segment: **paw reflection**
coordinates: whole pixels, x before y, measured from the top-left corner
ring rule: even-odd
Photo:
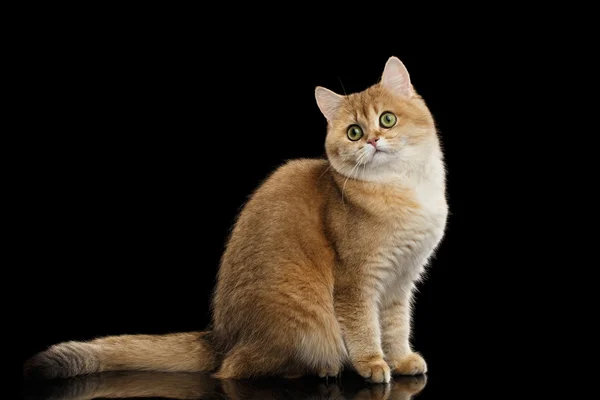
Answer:
[[[331,379],[327,380],[307,378],[288,380],[247,380],[243,381],[215,379],[206,374],[166,373],[152,372],[111,372],[55,381],[27,382],[24,392],[26,400],[82,400],[118,398],[141,398],[198,399],[258,400],[269,399],[304,400],[409,400],[423,389],[426,383],[426,376],[406,377],[393,377],[390,384],[371,384],[356,376],[344,376],[339,380]]]
[[[410,400],[417,394],[423,390],[426,384],[427,380],[425,375],[416,376],[392,377],[391,381],[389,385],[381,384],[373,384],[369,385],[359,380],[353,380],[349,382],[344,380],[341,385],[344,390],[345,396],[339,397],[340,399],[357,400]]]

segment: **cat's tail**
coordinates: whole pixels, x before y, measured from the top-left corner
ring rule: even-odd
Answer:
[[[87,342],[68,342],[57,344],[34,356],[25,363],[24,372],[27,377],[50,379],[72,377],[78,375],[107,371],[133,370],[156,371],[170,371],[193,372],[212,371],[218,367],[219,360],[211,344],[210,332],[190,332],[161,335],[127,335],[106,337]]]

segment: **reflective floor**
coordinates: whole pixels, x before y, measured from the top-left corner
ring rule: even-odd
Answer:
[[[347,373],[339,380],[310,378],[289,380],[220,381],[203,374],[162,373],[148,372],[120,372],[85,376],[64,380],[26,383],[23,387],[22,398],[30,400],[76,400],[114,398],[188,399],[251,400],[259,399],[314,400],[322,399],[341,400],[345,399],[362,400],[408,400],[416,396],[427,399],[427,377],[395,377],[390,384],[372,384],[355,375]]]

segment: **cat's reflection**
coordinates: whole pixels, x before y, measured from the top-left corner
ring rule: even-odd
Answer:
[[[370,384],[357,377],[326,381],[315,379],[238,381],[221,381],[204,374],[141,372],[124,372],[120,373],[106,373],[73,378],[69,380],[28,383],[25,389],[25,399],[30,400],[77,400],[119,398],[147,398],[243,400],[283,399],[294,400],[409,400],[424,388],[426,381],[426,376],[412,377],[396,377],[389,385],[379,384]]]

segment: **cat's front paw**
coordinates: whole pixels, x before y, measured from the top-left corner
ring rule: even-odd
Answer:
[[[383,359],[384,358],[379,357],[366,361],[355,361],[354,366],[358,374],[372,382],[377,383],[390,383],[391,374],[390,369],[388,365]]]
[[[427,372],[427,365],[425,361],[421,355],[417,353],[411,353],[407,355],[396,359],[394,359],[389,361],[389,365],[393,375],[419,375],[423,374]]]
[[[320,368],[317,373],[320,378],[337,377],[340,375],[343,369],[343,366],[340,362],[339,366],[338,364]]]

